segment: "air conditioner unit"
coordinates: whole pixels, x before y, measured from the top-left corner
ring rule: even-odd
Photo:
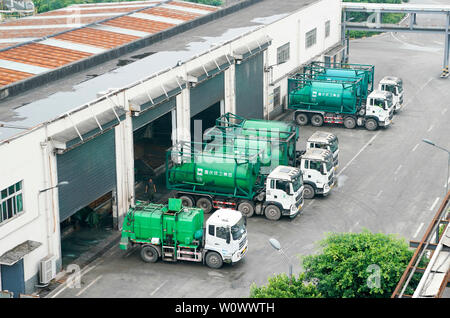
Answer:
[[[50,255],[41,260],[39,268],[39,272],[40,282],[42,284],[48,284],[52,279],[56,277],[56,257],[52,255]]]

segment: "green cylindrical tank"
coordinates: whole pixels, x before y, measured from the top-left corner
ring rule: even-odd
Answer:
[[[218,136],[224,137],[209,144],[204,149],[207,153],[216,154],[243,155],[248,156],[259,155],[261,166],[266,167],[273,166],[273,168],[279,165],[289,165],[289,160],[292,160],[295,155],[295,138],[288,142],[281,140],[275,140],[267,137],[250,135],[248,136],[230,133]],[[268,170],[264,170],[264,174],[267,174]]]
[[[168,170],[168,180],[169,186],[176,186],[178,184],[190,185],[195,186],[195,191],[214,193],[221,193],[229,195],[235,194],[237,188],[239,193],[245,192],[250,200],[253,196],[253,190],[259,176],[260,162],[256,155],[254,160],[250,160],[241,154],[237,155],[230,154],[230,148],[226,148],[226,156],[221,151],[216,149],[215,153],[207,152],[195,156],[193,162],[188,162],[175,165]]]
[[[353,114],[357,112],[357,95],[354,84],[348,84],[336,82],[330,82],[312,79],[305,81],[303,88],[292,90],[289,94],[289,105],[295,107],[295,109],[303,109],[341,113],[349,113]]]
[[[280,121],[259,120],[255,119],[247,119],[242,125],[242,134],[245,135],[262,136],[266,136],[270,138],[272,136],[278,138],[288,138],[289,134],[295,131],[295,127],[291,123],[287,123]]]
[[[169,211],[170,201],[178,199],[169,199],[169,205],[146,203],[139,201],[136,202],[136,206],[128,211],[127,215],[124,220],[122,231],[122,237],[127,237],[132,240],[150,242],[155,238],[159,239],[161,243],[172,245],[176,240],[176,244],[191,245],[196,240],[201,242],[204,217],[203,210],[198,208],[182,208],[180,202],[180,208],[175,211]]]
[[[362,95],[363,97],[367,97],[369,83],[371,80],[371,72],[363,70],[347,69],[333,69],[327,68],[324,75],[325,75],[327,79],[335,80],[336,79],[338,80],[347,78],[352,79],[357,79],[357,78],[361,79],[360,83],[358,88],[359,88],[358,94]]]

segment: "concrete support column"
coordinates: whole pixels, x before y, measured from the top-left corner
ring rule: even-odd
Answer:
[[[235,84],[235,64],[232,64],[226,71],[225,69],[224,78],[225,84],[224,91],[225,89],[224,111],[225,113],[229,112],[234,113],[236,113],[236,102],[235,97],[236,99],[235,93],[236,89]]]
[[[190,130],[190,88],[185,88],[187,89],[183,89],[181,93],[177,95],[176,100],[176,128],[177,126],[176,134],[177,142],[184,141],[191,141]]]
[[[58,188],[54,186],[58,185],[57,162],[56,155],[53,151],[51,144],[47,142],[43,142],[41,145],[43,160],[44,183],[42,189],[53,188],[46,191],[38,193],[38,209],[37,214],[45,216],[47,237],[47,255],[52,255],[56,257],[56,270],[58,273],[61,269],[62,263],[61,249],[59,205]],[[63,181],[71,181],[69,180],[60,180]]]
[[[123,220],[130,206],[135,204],[134,172],[134,156],[132,122],[131,112],[128,112],[125,120],[120,123],[115,129],[116,164],[116,186],[115,195],[113,195],[113,224],[115,228],[120,230],[122,228]]]
[[[263,115],[265,119],[269,119],[269,114],[271,110],[270,108],[269,101],[269,91],[270,73],[272,72],[267,72],[263,71]],[[263,65],[269,65],[268,56],[268,50],[263,51]]]

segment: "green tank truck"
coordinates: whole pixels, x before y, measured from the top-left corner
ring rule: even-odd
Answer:
[[[224,209],[219,210],[210,216],[204,226],[204,214],[201,208],[189,207],[183,207],[180,199],[170,198],[168,204],[156,204],[137,201],[135,206],[129,210],[124,220],[120,245],[120,249],[125,250],[137,245],[141,248],[140,256],[144,262],[153,263],[161,259],[168,262],[189,261],[203,263],[212,268],[220,268],[225,263],[235,263],[241,260],[247,252],[248,248],[246,225],[245,219],[239,211]]]
[[[168,150],[166,160],[166,180],[167,188],[176,191],[176,196],[183,200],[183,205],[190,207],[195,206],[202,208],[206,214],[217,208],[224,207],[235,208],[247,217],[264,214],[269,220],[277,220],[283,215],[294,217],[301,212],[303,204],[303,181],[300,169],[287,166],[278,166],[267,175],[261,173],[261,151],[246,154],[242,151],[235,152],[233,147],[229,145],[216,151],[204,150],[206,143],[191,143],[181,142]]]

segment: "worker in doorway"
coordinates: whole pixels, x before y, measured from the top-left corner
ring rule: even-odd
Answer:
[[[149,201],[153,201],[154,197],[155,192],[156,194],[156,187],[152,179],[153,178],[149,178],[146,184],[145,192],[147,195]]]

